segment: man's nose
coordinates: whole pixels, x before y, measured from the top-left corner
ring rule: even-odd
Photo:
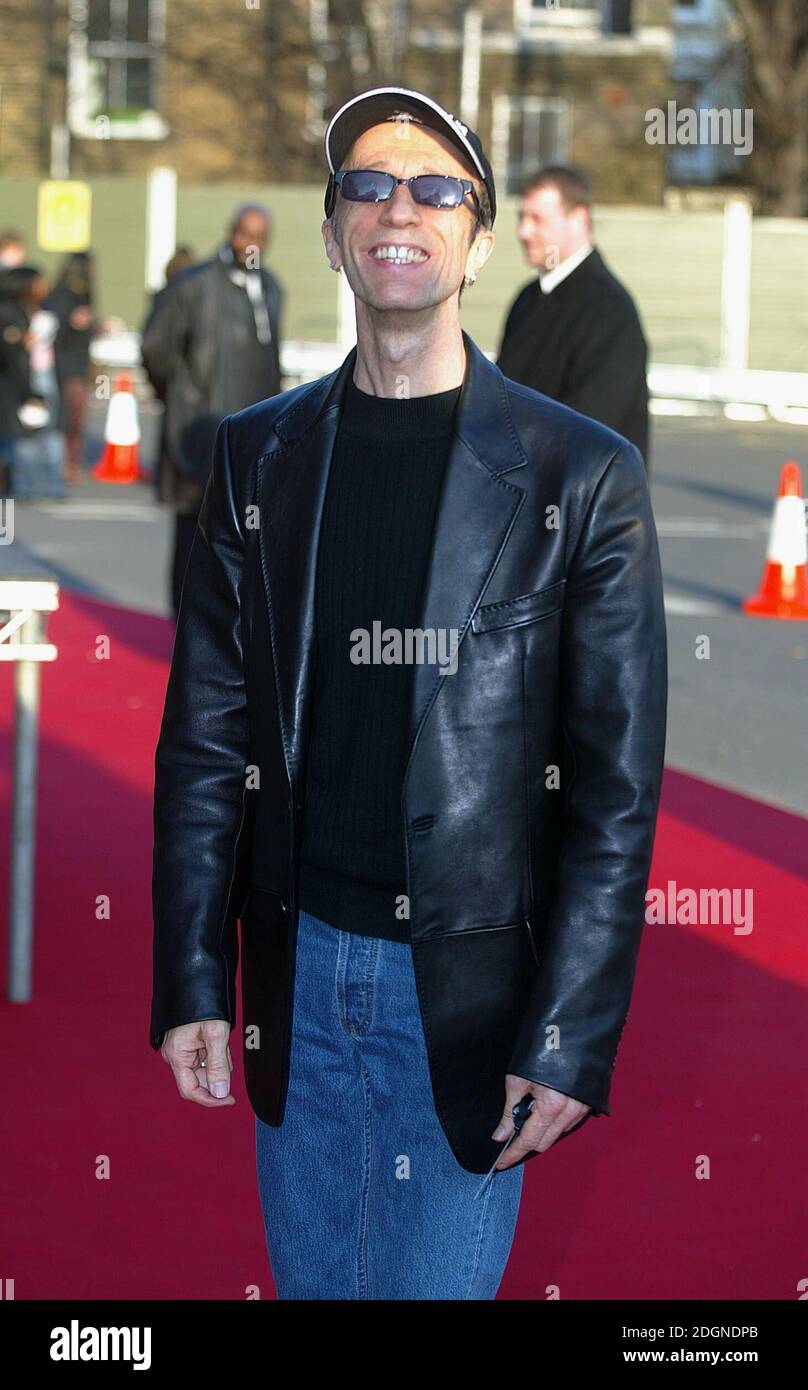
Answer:
[[[397,184],[393,194],[381,205],[382,211],[381,220],[397,225],[405,225],[421,219],[418,205],[413,198],[407,184]]]

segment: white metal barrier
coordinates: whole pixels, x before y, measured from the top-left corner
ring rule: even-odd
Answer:
[[[655,363],[649,366],[648,379],[650,396],[662,406],[669,401],[691,402],[717,406],[746,405],[759,407],[774,419],[808,425],[808,373],[791,373],[722,367],[696,367],[684,364]],[[282,355],[282,368],[288,384],[296,384],[313,380],[334,370],[346,355],[348,348],[332,342],[307,342],[290,340],[285,343]],[[497,354],[487,351],[486,355],[492,361]]]
[[[724,407],[755,407],[775,420],[808,425],[808,373],[771,371],[726,367],[702,367],[685,364],[653,363],[648,368],[649,391],[653,402],[658,402],[658,413],[663,413],[666,402],[691,402],[698,405]],[[286,340],[282,346],[281,363],[286,385],[291,386],[314,380],[334,370],[347,354],[349,347],[337,342]],[[94,341],[92,357],[100,365],[138,369],[140,364],[138,335],[133,331]],[[490,351],[485,354],[493,361],[495,354]],[[138,375],[145,380],[141,367]]]

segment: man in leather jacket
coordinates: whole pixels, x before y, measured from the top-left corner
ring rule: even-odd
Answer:
[[[211,258],[190,265],[171,276],[154,301],[142,331],[141,357],[151,384],[164,406],[157,474],[157,495],[173,509],[174,520],[170,583],[172,607],[177,616],[190,547],[207,478],[216,430],[222,418],[281,391],[280,349],[283,290],[276,276],[261,260],[269,246],[272,224],[268,208],[247,202],[233,212],[226,237]]]
[[[495,181],[477,135],[426,95],[385,87],[346,102],[327,129],[326,254],[356,293],[357,344],[334,373],[228,416],[219,427],[182,600],[155,766],[154,975],[150,1041],[170,1065],[182,1097],[211,1108],[231,1104],[229,1031],[236,1025],[236,974],[240,953],[243,1065],[257,1132],[259,1185],[279,1297],[493,1298],[511,1246],[525,1162],[608,1108],[612,1074],[633,987],[661,784],[666,724],[667,660],[660,560],[645,471],[638,449],[609,428],[504,377],[461,329],[457,304],[494,248]],[[511,1110],[524,1097],[533,1107],[517,1135]]]

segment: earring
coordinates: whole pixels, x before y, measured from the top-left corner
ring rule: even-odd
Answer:
[[[473,272],[469,275],[464,276],[464,285],[469,286],[475,283],[477,278],[477,274]]]
[[[341,267],[333,262],[329,262],[330,268],[334,271],[338,273],[341,271]]]

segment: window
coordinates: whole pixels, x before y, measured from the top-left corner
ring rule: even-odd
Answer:
[[[68,51],[68,114],[73,133],[103,138],[162,138],[168,131],[157,110],[159,70],[165,27],[165,0],[72,0],[70,11],[71,26]]]
[[[496,182],[507,195],[518,195],[523,179],[545,164],[566,162],[569,142],[569,103],[561,98],[494,96],[492,124],[492,151]]]
[[[598,28],[601,21],[602,0],[515,0],[515,11],[514,20],[516,29],[534,28],[551,24],[571,27],[590,26]]]
[[[604,32],[615,35],[630,35],[633,31],[633,19],[632,14],[633,0],[608,0],[604,10],[603,20]]]
[[[675,0],[673,11],[674,23],[691,25],[697,23],[714,22],[718,20],[718,15],[709,12],[716,7],[710,5],[709,0]]]

